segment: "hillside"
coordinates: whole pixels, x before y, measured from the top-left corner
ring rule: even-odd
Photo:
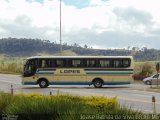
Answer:
[[[23,38],[16,39],[18,38],[4,38],[0,39],[0,54],[3,55],[13,57],[26,57],[36,55],[58,55],[60,45],[54,42],[50,42],[49,40],[31,39]],[[81,46],[75,43],[74,45],[67,45],[67,43],[63,45],[64,54],[67,55],[98,55],[115,56],[119,55],[120,56],[130,55],[134,56],[135,60],[140,61],[155,60],[159,60],[160,58],[160,51],[155,49],[148,49],[146,48],[142,50],[138,50],[134,48],[131,49],[133,50],[123,49],[107,49],[105,50],[88,48],[87,45],[85,47],[81,47]]]

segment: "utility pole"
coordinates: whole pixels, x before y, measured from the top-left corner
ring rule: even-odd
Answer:
[[[60,55],[62,55],[62,40],[61,37],[62,39],[61,34],[61,22],[62,24],[61,17],[61,0],[60,1]]]

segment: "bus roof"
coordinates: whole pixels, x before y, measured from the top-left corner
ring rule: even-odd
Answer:
[[[41,58],[131,58],[131,59],[134,57],[130,56],[33,56],[26,59],[30,59]]]

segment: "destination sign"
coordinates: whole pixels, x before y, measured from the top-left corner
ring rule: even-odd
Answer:
[[[74,74],[80,73],[80,70],[60,70],[60,73],[76,73]]]

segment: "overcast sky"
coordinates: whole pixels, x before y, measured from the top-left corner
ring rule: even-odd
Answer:
[[[85,44],[86,44],[95,48],[127,48],[127,46],[134,46],[141,47],[156,48],[160,49],[160,0],[62,0],[62,39],[63,43],[73,44],[75,42],[83,46]],[[55,41],[59,42],[59,0],[0,0],[0,38],[8,37],[27,38],[33,38],[46,39],[51,41]]]

